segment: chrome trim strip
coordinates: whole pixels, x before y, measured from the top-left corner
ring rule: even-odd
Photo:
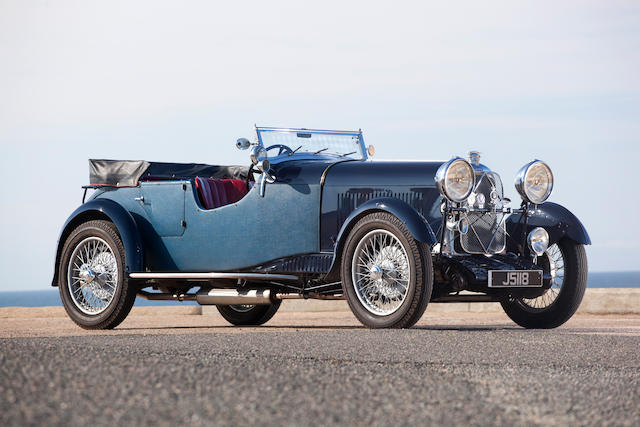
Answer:
[[[257,126],[254,129],[262,131],[287,132],[309,132],[316,133],[337,134],[354,135],[358,135],[362,133],[361,129],[357,131],[339,130],[315,129],[299,128],[275,127]]]
[[[226,273],[216,272],[185,272],[163,273],[143,272],[129,273],[129,278],[134,279],[175,279],[198,280],[227,279],[239,279],[253,281],[271,281],[275,280],[288,281],[297,281],[299,277],[294,275],[276,274],[247,273],[239,272],[230,272]]]

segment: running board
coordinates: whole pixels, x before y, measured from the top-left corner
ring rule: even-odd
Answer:
[[[294,282],[298,281],[298,276],[293,275],[277,274],[246,273],[240,272],[188,272],[166,273],[138,272],[129,274],[129,278],[133,279],[150,280],[207,280],[236,279],[250,281],[281,281]]]

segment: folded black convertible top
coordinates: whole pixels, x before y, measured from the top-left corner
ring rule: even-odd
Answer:
[[[198,177],[204,177],[222,179],[226,178],[247,179],[248,167],[242,166],[219,166],[191,163],[173,163],[151,162],[139,160],[119,160],[89,159],[90,185],[95,186],[115,186],[119,187],[136,186],[140,180],[187,179]]]

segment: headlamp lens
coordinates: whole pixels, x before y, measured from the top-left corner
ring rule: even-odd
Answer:
[[[547,164],[541,161],[537,160],[524,166],[519,172],[516,179],[516,188],[522,197],[527,201],[534,204],[540,204],[546,201],[550,195],[552,191],[554,179],[551,170]]]
[[[472,192],[475,181],[473,168],[466,160],[459,158],[455,158],[444,164],[440,167],[436,175],[436,180],[439,189],[442,195],[451,201],[459,203],[467,199]]]
[[[549,236],[547,232],[544,228],[538,227],[530,232],[528,236],[528,243],[531,250],[538,256],[544,254],[548,247],[549,241]]]

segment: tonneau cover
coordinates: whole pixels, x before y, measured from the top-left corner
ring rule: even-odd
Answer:
[[[219,166],[191,163],[173,163],[151,162],[139,160],[119,160],[89,159],[90,185],[95,186],[115,186],[119,187],[136,186],[140,180],[188,179],[197,177],[247,179],[248,167],[240,166]]]

